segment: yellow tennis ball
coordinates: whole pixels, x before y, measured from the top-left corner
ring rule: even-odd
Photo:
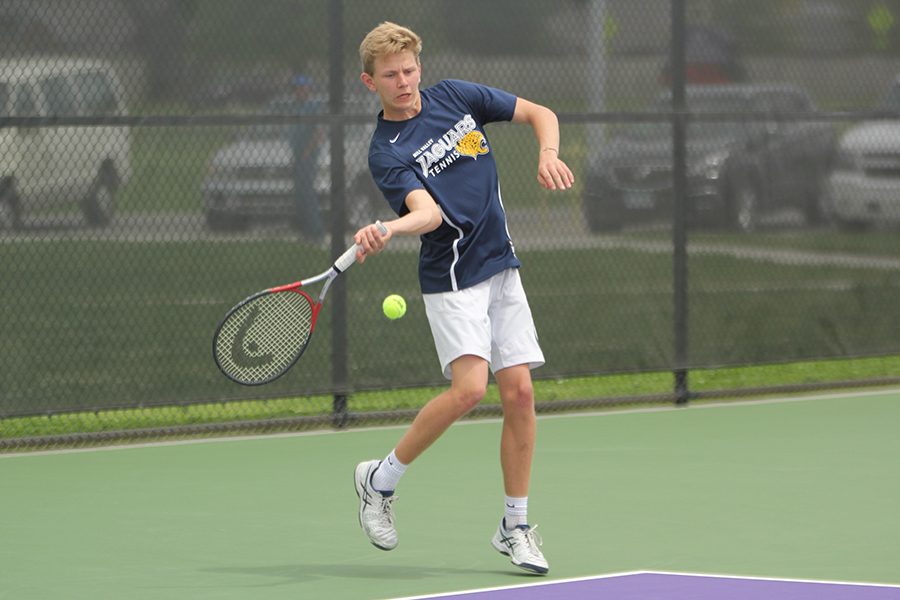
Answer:
[[[392,320],[398,319],[404,316],[406,311],[406,303],[404,298],[399,295],[393,294],[386,297],[383,302],[382,306],[385,316]]]

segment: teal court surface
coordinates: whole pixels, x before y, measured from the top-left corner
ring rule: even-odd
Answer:
[[[489,546],[504,501],[499,464],[499,420],[459,422],[410,468],[397,491],[396,511],[401,543],[392,553],[375,550],[360,532],[352,474],[358,461],[386,456],[404,430],[400,427],[170,443],[0,456],[0,600],[109,598],[148,599],[324,599],[457,598],[464,599],[601,598],[661,600],[729,599],[900,599],[900,389],[886,389],[743,402],[540,417],[529,507],[530,521],[539,524],[551,570],[543,579],[520,572]]]

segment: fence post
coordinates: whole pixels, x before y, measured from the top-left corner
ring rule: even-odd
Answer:
[[[686,70],[685,49],[685,0],[672,0],[671,6],[672,16],[671,48],[670,53],[673,117],[672,121],[673,231],[673,291],[674,391],[677,405],[687,404],[689,398],[688,377],[688,294],[686,208],[687,182],[686,177],[686,157],[685,74]]]
[[[345,282],[340,280],[336,282],[331,301],[332,313],[332,381],[333,399],[332,422],[335,427],[344,427],[347,421],[347,374],[348,370],[347,323],[347,294]],[[344,239],[346,226],[345,191],[344,121],[333,121],[330,125],[330,138],[331,254],[336,257],[346,249]],[[332,0],[329,4],[328,20],[330,33],[329,38],[329,112],[336,115],[343,114],[344,84],[343,70],[344,66],[343,47],[344,47],[343,0]]]

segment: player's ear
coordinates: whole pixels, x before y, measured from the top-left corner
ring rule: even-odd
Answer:
[[[360,78],[362,82],[370,91],[375,92],[375,87],[374,80],[371,75],[365,72],[361,72]]]

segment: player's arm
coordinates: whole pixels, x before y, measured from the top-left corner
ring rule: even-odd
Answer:
[[[421,235],[437,229],[441,225],[442,217],[439,207],[429,192],[423,189],[417,189],[410,192],[406,197],[405,204],[409,212],[397,219],[386,222],[389,230],[388,239],[393,232],[403,235]]]
[[[442,221],[440,209],[431,195],[425,189],[417,189],[410,192],[407,196],[405,202],[408,212],[399,218],[382,222],[388,231],[383,235],[374,224],[364,227],[358,231],[354,237],[355,241],[363,247],[364,254],[356,259],[362,263],[367,255],[373,255],[379,253],[394,234],[407,235],[420,235],[437,229]]]
[[[528,123],[533,129],[539,145],[538,172],[537,178],[540,185],[548,190],[565,189],[570,188],[574,182],[574,176],[568,166],[559,158],[560,136],[558,120],[556,114],[548,108],[522,98],[518,98],[513,116],[512,123]]]

